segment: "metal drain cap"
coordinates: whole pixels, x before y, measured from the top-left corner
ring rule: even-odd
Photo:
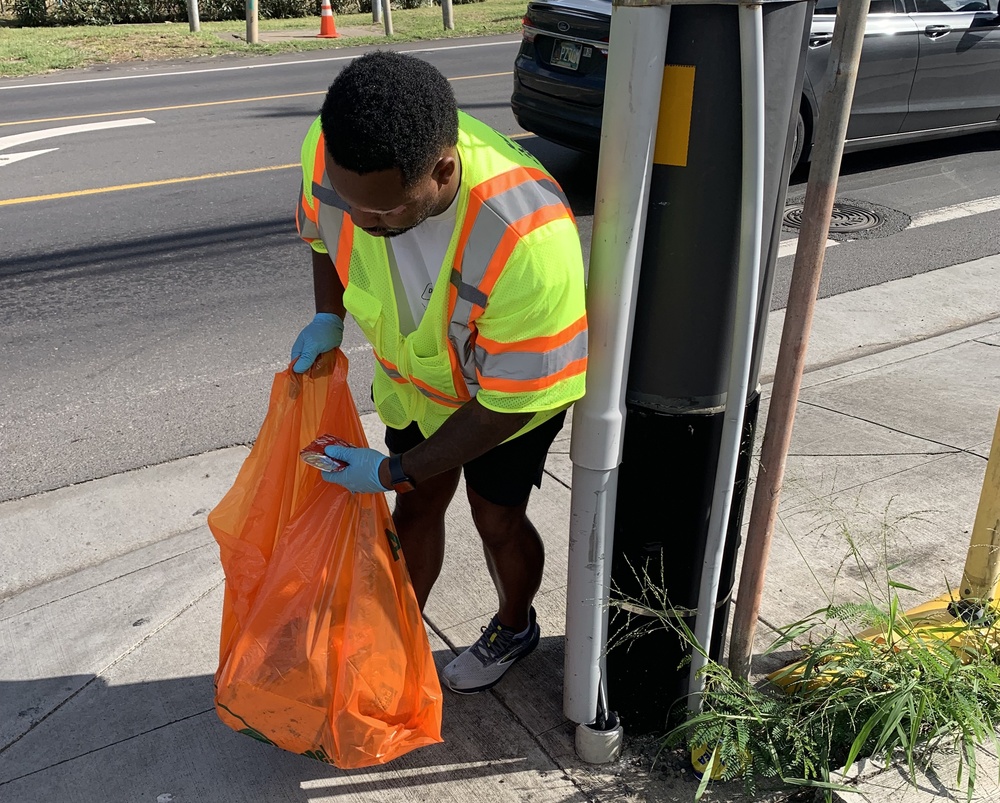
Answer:
[[[830,233],[844,233],[865,231],[877,228],[885,222],[883,216],[876,211],[849,204],[835,203],[833,207],[829,229]],[[803,204],[794,204],[786,207],[783,216],[783,225],[797,229],[802,227]]]
[[[841,241],[869,240],[890,237],[904,230],[910,225],[911,219],[907,214],[898,210],[859,199],[839,198],[835,202],[827,235],[829,239]],[[782,229],[797,233],[801,230],[804,196],[789,197],[782,217]]]

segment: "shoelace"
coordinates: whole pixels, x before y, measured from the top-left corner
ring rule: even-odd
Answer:
[[[481,628],[483,635],[477,641],[473,648],[474,653],[484,665],[503,656],[507,652],[513,641],[515,634],[501,626],[495,617],[488,625]],[[495,636],[490,637],[495,631]]]

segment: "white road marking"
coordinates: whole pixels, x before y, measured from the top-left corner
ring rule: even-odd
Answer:
[[[797,248],[798,238],[791,238],[780,242],[778,250],[778,258],[794,255]],[[828,248],[838,244],[838,241],[830,240],[826,240],[826,247]]]
[[[910,225],[902,231],[954,220],[985,213],[1000,210],[1000,196],[992,196],[972,201],[961,203],[917,214],[912,217]],[[797,247],[797,237],[780,241],[778,252],[778,258],[794,255]],[[826,244],[828,248],[846,241],[828,240]]]
[[[153,124],[155,122],[147,118],[126,118],[128,119],[97,122],[30,131],[17,134],[0,137],[0,151],[19,146],[30,142],[62,136],[93,131]],[[10,154],[0,154],[0,168],[15,162],[57,150],[57,148],[51,148],[40,150]]]
[[[29,158],[56,150],[58,148],[50,148],[41,150],[24,152],[11,154],[0,154],[0,167],[25,159]]]
[[[957,219],[973,215],[1000,210],[1000,196],[994,196],[958,204],[926,212],[913,216],[909,229]]]
[[[144,118],[128,118],[121,120],[104,121],[44,129],[0,137],[0,150],[5,150],[9,148],[43,139],[99,130],[154,124],[154,120]]]
[[[79,84],[178,76],[242,70],[248,70],[352,60],[358,58],[356,54],[314,59],[202,69],[171,72],[141,74],[28,84],[17,84],[0,86],[0,91],[39,88]],[[396,52],[413,54],[520,44],[522,38],[518,38],[504,41],[400,50]]]

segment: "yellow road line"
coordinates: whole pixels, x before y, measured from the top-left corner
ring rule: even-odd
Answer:
[[[325,93],[316,91],[281,95],[265,96],[209,102],[156,107],[98,113],[93,113],[69,116],[44,118],[0,123],[0,127],[6,126],[34,124],[123,115],[144,114],[153,112],[186,109],[220,105],[257,102],[261,101],[318,95]]]
[[[187,109],[224,105],[259,102],[320,95],[324,95],[327,90],[305,92],[235,99],[128,110],[34,119],[0,123],[0,127],[45,123],[123,115],[147,114],[152,112]],[[505,72],[452,77],[448,81],[457,81],[508,76],[513,72]]]
[[[300,163],[293,163],[236,171],[231,171],[137,183],[87,189],[67,192],[0,200],[0,206],[16,205],[42,201],[71,198],[106,193],[212,179],[291,169],[301,167]]]
[[[55,200],[152,187],[211,179],[237,176],[297,168],[302,166],[298,163],[287,164],[243,170],[212,173],[197,176],[181,177],[152,181],[86,189],[66,192],[6,199],[0,199],[0,206],[10,206],[50,200]],[[510,139],[520,139],[536,136],[529,132],[511,135]]]

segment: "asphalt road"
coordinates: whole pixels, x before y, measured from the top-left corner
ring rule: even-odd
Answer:
[[[292,217],[299,184],[298,146],[334,74],[359,51],[340,50],[326,54],[113,67],[0,83],[0,501],[253,440],[264,412],[271,374],[285,366],[291,342],[312,311],[308,249],[296,236]],[[846,156],[840,196],[886,206],[912,216],[955,204],[1000,196],[999,137],[980,136]],[[903,231],[893,237],[839,245],[827,254],[822,294],[834,294],[1000,252],[995,211]],[[419,53],[451,78],[460,106],[507,134],[522,134],[508,108],[515,38],[505,37],[399,47]],[[528,136],[520,141],[551,169],[570,195],[588,251],[597,160]],[[351,383],[360,410],[370,410],[371,352],[349,324],[344,349],[352,361]],[[783,257],[777,265],[773,306],[782,306],[792,259]],[[35,139],[22,135],[97,123],[122,125]],[[57,149],[14,161],[10,156],[53,148]],[[789,195],[805,192],[799,181]]]

